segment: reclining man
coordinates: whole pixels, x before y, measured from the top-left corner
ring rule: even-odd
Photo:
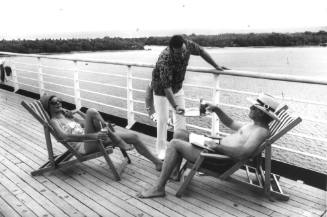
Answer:
[[[265,139],[269,137],[270,133],[268,124],[274,120],[280,121],[274,112],[277,111],[278,103],[271,96],[264,94],[260,94],[256,100],[252,99],[247,99],[251,101],[250,111],[248,115],[252,122],[247,124],[233,120],[227,115],[217,106],[207,103],[206,110],[210,112],[215,112],[224,125],[236,131],[236,132],[225,137],[220,140],[219,144],[213,141],[207,142],[207,146],[212,149],[217,153],[226,155],[234,159],[224,163],[220,162],[224,165],[220,168],[215,168],[217,171],[222,172],[226,170],[226,166],[231,166],[231,161],[244,159],[248,158]],[[165,186],[173,171],[176,166],[181,164],[183,158],[184,158],[194,163],[203,149],[193,145],[188,142],[189,138],[189,133],[185,130],[181,130],[175,133],[174,138],[170,143],[166,152],[166,156],[160,176],[153,187],[151,187],[140,192],[138,196],[142,198],[162,197],[165,196]],[[210,163],[205,160],[203,163]]]
[[[40,100],[44,108],[50,116],[50,123],[52,126],[62,139],[74,141],[68,143],[76,150],[82,154],[92,153],[98,151],[98,145],[96,141],[89,141],[83,142],[83,140],[97,140],[99,139],[104,140],[104,146],[114,144],[123,149],[128,150],[132,148],[131,143],[139,153],[154,163],[156,170],[161,170],[162,166],[162,161],[152,154],[146,146],[136,134],[131,132],[115,132],[114,129],[109,126],[106,132],[101,132],[102,126],[108,125],[107,124],[97,110],[91,108],[87,110],[86,114],[79,111],[75,112],[62,108],[62,101],[54,95],[43,95]]]

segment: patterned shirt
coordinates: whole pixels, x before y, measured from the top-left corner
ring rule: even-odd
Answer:
[[[152,73],[152,80],[151,84],[155,94],[161,96],[165,96],[164,89],[171,87],[173,92],[173,93],[177,93],[182,87],[183,82],[185,77],[186,69],[191,55],[200,55],[202,49],[199,45],[194,42],[190,40],[185,39],[186,49],[183,49],[181,56],[177,57],[173,57],[172,53],[168,47],[163,50],[159,56],[158,60],[154,69]]]

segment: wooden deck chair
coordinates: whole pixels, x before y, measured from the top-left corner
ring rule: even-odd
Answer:
[[[43,125],[47,148],[49,161],[47,162],[37,170],[31,172],[32,177],[33,176],[42,174],[46,172],[69,166],[77,162],[81,162],[96,158],[103,156],[109,167],[113,173],[114,177],[117,181],[120,180],[120,175],[127,163],[131,163],[129,156],[125,150],[121,149],[124,159],[123,163],[121,164],[119,168],[115,168],[115,167],[109,156],[109,154],[113,153],[113,146],[104,147],[104,146],[101,140],[98,140],[99,147],[99,151],[94,153],[86,154],[82,154],[77,151],[70,146],[68,142],[74,142],[61,140],[57,133],[54,129],[50,124],[50,119],[48,115],[44,109],[40,101],[37,100],[30,103],[27,103],[24,101],[21,102],[22,106],[35,118]],[[53,152],[53,148],[51,138],[51,134],[55,139],[66,147],[67,151],[61,154],[55,156]],[[84,141],[90,141],[89,139]],[[77,158],[75,159],[71,157]]]
[[[192,169],[175,195],[180,198],[197,171],[204,173],[206,175],[214,176],[223,180],[227,179],[250,186],[250,188],[264,193],[269,199],[272,195],[283,201],[290,199],[288,195],[284,194],[278,182],[279,176],[275,174],[271,173],[271,145],[302,121],[300,117],[291,115],[288,111],[288,107],[286,105],[278,111],[278,116],[281,121],[273,121],[270,125],[270,137],[263,142],[253,153],[250,158],[236,162],[224,172],[220,173],[214,172],[207,168],[201,166],[205,159],[230,160],[232,159],[228,156],[217,154],[212,154],[205,150],[200,155],[194,163],[187,161],[180,171],[179,177],[188,168]],[[247,181],[243,181],[231,177],[232,174],[242,167],[245,168],[247,176]],[[261,154],[264,149],[265,151],[265,170],[263,170],[261,163],[258,159],[261,158]],[[248,166],[247,163],[256,158],[257,165],[254,167]],[[252,180],[254,176],[256,180]]]

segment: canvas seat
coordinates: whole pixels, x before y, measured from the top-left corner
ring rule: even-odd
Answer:
[[[124,157],[124,161],[119,167],[115,167],[115,166],[109,156],[113,151],[113,146],[109,146],[105,147],[102,141],[98,140],[97,144],[99,145],[99,151],[95,152],[96,153],[82,154],[80,153],[69,145],[69,142],[75,142],[73,141],[69,141],[61,140],[57,133],[54,129],[50,124],[50,119],[48,115],[44,109],[40,101],[37,100],[30,103],[27,103],[24,101],[21,102],[22,106],[35,118],[43,125],[46,142],[47,149],[48,153],[48,162],[47,162],[37,170],[31,172],[32,177],[33,176],[42,174],[46,172],[69,166],[77,162],[82,162],[103,156],[108,165],[112,172],[116,180],[120,180],[120,175],[125,167],[127,163],[131,163],[130,159],[126,151],[122,149],[120,149]],[[54,155],[52,143],[50,134],[59,142],[67,148],[67,151],[63,153],[58,155]],[[85,140],[86,142],[91,140]]]
[[[288,200],[289,196],[284,193],[279,184],[279,176],[275,174],[271,173],[271,145],[280,138],[302,121],[300,117],[294,116],[288,112],[288,108],[286,105],[277,112],[280,122],[274,121],[269,125],[270,131],[270,137],[263,142],[254,152],[249,158],[231,163],[229,168],[228,166],[223,170],[218,172],[211,169],[202,162],[215,159],[222,162],[231,162],[232,159],[228,156],[217,154],[208,153],[207,149],[202,152],[195,162],[186,161],[182,167],[179,176],[182,176],[186,169],[191,169],[176,194],[177,197],[181,197],[183,193],[191,181],[196,172],[201,172],[205,175],[216,177],[223,180],[228,179],[244,184],[257,191],[264,192],[267,197],[274,196],[281,200]],[[230,176],[235,172],[241,168],[244,169],[247,175],[246,181],[233,178]],[[263,151],[265,151],[264,164],[264,170],[262,164],[262,159],[261,155]]]

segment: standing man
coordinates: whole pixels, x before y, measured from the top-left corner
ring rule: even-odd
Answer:
[[[159,159],[164,159],[165,155],[167,134],[167,123],[169,116],[169,105],[173,108],[174,126],[174,130],[181,129],[186,129],[186,123],[184,115],[185,107],[184,92],[182,88],[187,66],[191,55],[198,55],[200,56],[217,70],[222,71],[225,67],[220,67],[202,47],[190,40],[186,39],[180,35],[174,35],[169,42],[169,46],[162,51],[159,57],[155,67],[152,73],[152,77],[151,86],[154,92],[154,107],[158,115],[157,126],[157,136],[156,147]]]

